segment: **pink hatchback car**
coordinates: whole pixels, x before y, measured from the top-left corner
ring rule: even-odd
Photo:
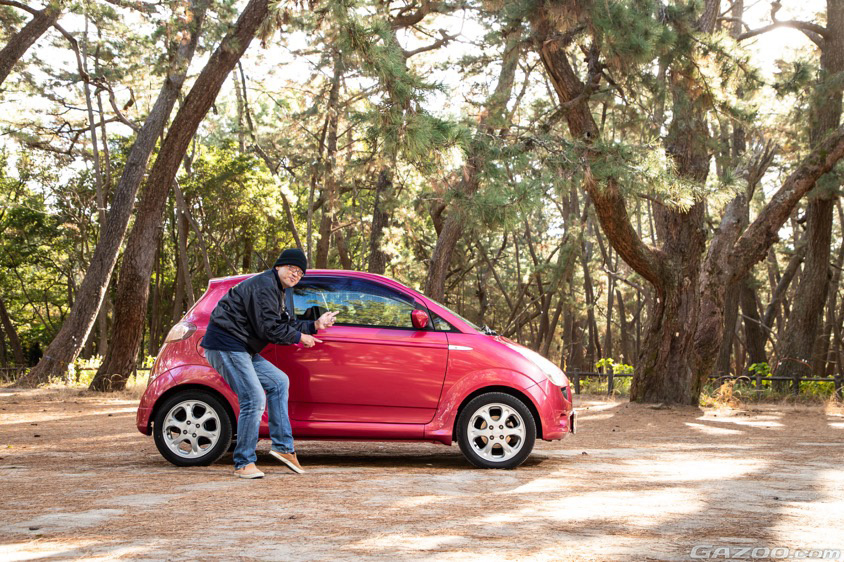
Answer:
[[[293,290],[296,316],[314,320],[327,310],[340,311],[335,325],[316,336],[324,342],[308,350],[298,346],[267,346],[260,354],[281,368],[290,378],[289,414],[296,439],[399,441],[425,441],[450,445],[456,440],[467,459],[476,466],[486,468],[516,468],[529,456],[537,437],[547,441],[558,440],[576,429],[570,382],[557,366],[533,351],[475,325],[440,304],[391,279],[372,274],[337,270],[310,270]],[[238,398],[205,359],[200,343],[214,306],[228,289],[249,276],[239,276],[212,280],[206,293],[169,333],[150,374],[150,382],[137,412],[137,428],[146,435],[153,434],[157,448],[166,459],[179,466],[207,465],[216,461],[230,448],[238,412]],[[266,411],[259,435],[268,437]]]

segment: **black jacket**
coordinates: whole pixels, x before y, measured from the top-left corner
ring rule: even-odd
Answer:
[[[210,322],[243,343],[251,353],[258,353],[269,343],[284,345],[294,344],[300,341],[301,333],[316,334],[315,321],[298,320],[295,315],[292,290],[285,290],[274,268],[251,277],[232,287],[218,303],[210,316]]]

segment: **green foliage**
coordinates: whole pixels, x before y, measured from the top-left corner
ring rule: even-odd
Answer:
[[[607,395],[608,389],[608,379],[605,377],[582,377],[580,384],[581,392],[579,393],[583,395],[598,394]],[[613,380],[613,387],[612,396],[623,397],[629,396],[630,392],[630,387],[632,383],[632,377],[620,377]]]
[[[27,19],[23,12],[8,6],[0,6],[0,31],[2,31],[0,38],[5,44],[10,36],[18,30],[24,23]]]
[[[672,27],[665,25],[664,16],[666,9],[663,3],[652,0],[627,0],[619,2],[596,2],[591,4],[590,21],[594,26],[610,65],[620,70],[626,65],[635,65],[646,64],[661,56],[671,53],[677,47],[677,33]]]
[[[282,227],[284,218],[279,192],[282,186],[255,155],[240,153],[231,143],[221,147],[211,146],[202,147],[195,156],[191,169],[191,175],[183,178],[183,190],[193,216],[200,220],[204,230],[211,233],[206,244],[217,249],[210,256],[212,270],[221,274],[240,273],[239,269],[233,270],[231,266],[239,267],[237,255],[248,263],[254,262],[262,266],[259,256],[269,259],[283,247],[290,244],[290,233]],[[253,250],[247,249],[250,242]]]
[[[81,385],[86,387],[89,386],[102,362],[103,358],[99,355],[95,355],[88,358],[79,358],[68,366],[66,374],[66,382],[68,383]]]
[[[50,162],[40,162],[25,154],[20,156],[12,167],[6,152],[0,152],[0,290],[23,346],[28,348],[38,342],[45,344],[57,329],[58,318],[66,307],[66,294],[59,282],[67,273],[67,265],[74,259],[71,255],[72,244],[70,240],[79,233],[65,213],[56,213],[49,208],[46,194],[32,189],[31,185],[51,186],[56,180],[55,171]]]
[[[746,377],[720,382],[712,381],[704,385],[701,395],[701,406],[727,406],[734,407],[744,402],[785,401],[798,402],[816,402],[829,400],[834,397],[835,387],[832,382],[801,381],[797,397],[792,389],[778,390],[772,385],[772,381],[762,381],[762,388],[757,388],[754,381]]]
[[[754,363],[749,366],[748,369],[754,376],[766,377],[770,376],[771,372],[770,365],[766,362],[759,363]]]
[[[336,43],[333,47],[346,63],[356,62],[364,73],[374,78],[384,93],[383,97],[372,99],[366,111],[357,114],[356,119],[367,124],[367,136],[372,146],[381,145],[387,154],[398,154],[422,166],[433,167],[442,165],[444,151],[468,138],[465,130],[453,122],[430,114],[423,109],[422,103],[430,93],[445,91],[441,85],[426,81],[408,67],[406,56],[388,22],[378,17],[362,17],[355,13],[343,1],[334,4],[337,29]]]
[[[782,97],[789,95],[803,96],[809,89],[809,87],[817,71],[817,63],[812,60],[806,59],[798,59],[790,61],[778,61],[779,72],[775,77],[775,81],[772,85],[777,94]]]
[[[596,368],[601,369],[611,370],[613,374],[633,374],[634,368],[630,365],[622,363],[617,363],[611,358],[603,358],[596,362]]]
[[[606,185],[609,180],[616,181],[625,194],[632,196],[641,194],[655,198],[668,207],[683,211],[687,210],[698,201],[718,195],[723,189],[723,184],[703,184],[683,178],[676,171],[676,165],[672,159],[667,156],[663,147],[656,145],[634,145],[618,142],[598,141],[592,147],[598,154],[591,168],[594,177],[599,181],[599,185]],[[731,198],[733,193],[728,190],[726,197]]]

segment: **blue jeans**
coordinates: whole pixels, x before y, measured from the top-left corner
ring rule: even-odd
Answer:
[[[286,374],[258,354],[253,356],[246,352],[211,350],[206,350],[206,357],[211,366],[220,373],[238,397],[240,411],[237,424],[237,440],[233,455],[235,468],[239,469],[257,460],[256,449],[258,441],[261,418],[266,407],[269,413],[269,429],[273,450],[284,453],[294,452],[292,430],[288,414],[289,379]]]

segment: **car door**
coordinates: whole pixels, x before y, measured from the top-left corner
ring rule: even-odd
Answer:
[[[290,376],[290,415],[293,420],[330,422],[425,423],[432,419],[437,407],[446,371],[448,350],[447,334],[432,329],[418,330],[412,327],[411,311],[425,307],[409,295],[375,281],[341,276],[322,276],[302,280],[294,289],[295,310],[298,317],[314,319],[327,310],[339,312],[334,326],[315,336],[323,341],[312,348],[297,346],[279,346],[275,355],[278,366]]]

